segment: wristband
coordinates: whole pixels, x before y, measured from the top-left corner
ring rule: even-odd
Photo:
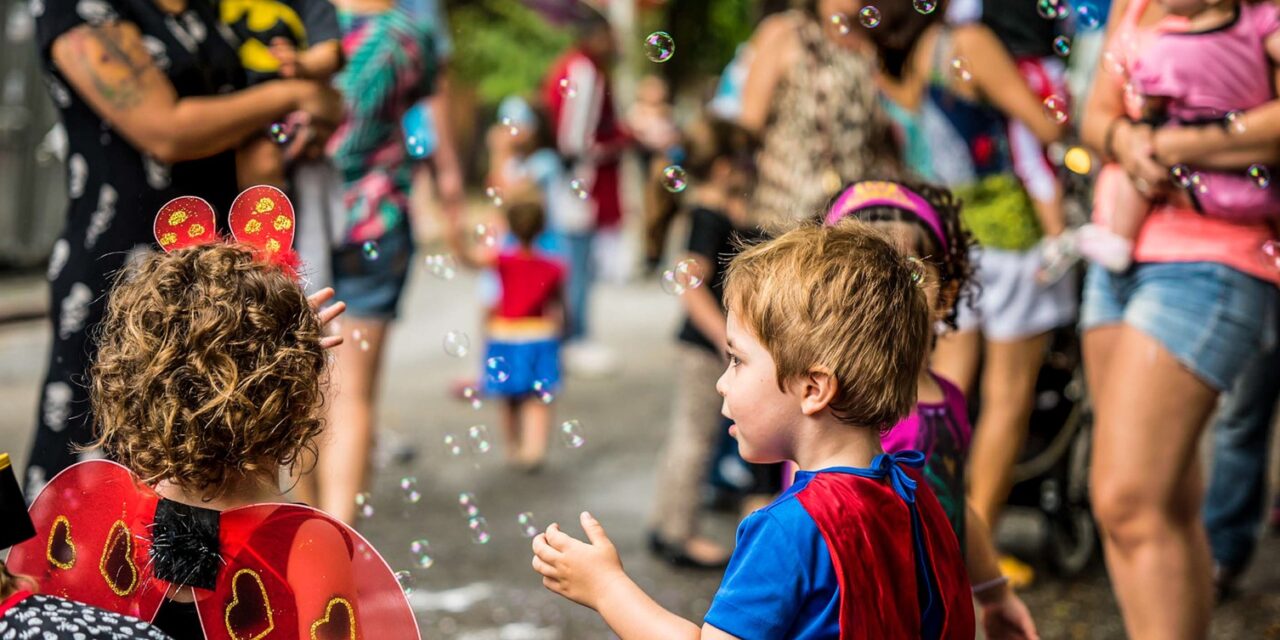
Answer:
[[[976,584],[971,587],[974,596],[978,596],[985,592],[1008,584],[1010,580],[1007,576],[1001,575],[999,577]]]

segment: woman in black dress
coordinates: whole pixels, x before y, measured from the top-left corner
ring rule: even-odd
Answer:
[[[204,0],[31,0],[48,88],[68,134],[67,182],[70,200],[66,227],[50,258],[52,348],[38,412],[36,432],[25,485],[32,497],[49,478],[78,459],[74,447],[91,441],[92,423],[84,377],[95,352],[94,331],[102,316],[112,279],[133,252],[152,246],[154,212],[178,194],[201,196],[220,212],[219,231],[225,233],[225,214],[237,192],[234,150],[243,141],[295,109],[310,113],[313,123],[336,123],[341,115],[341,101],[329,87],[306,80],[276,80],[247,88],[236,48],[236,36],[219,21],[215,3]]]

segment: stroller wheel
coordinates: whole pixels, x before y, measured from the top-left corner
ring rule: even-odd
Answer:
[[[1076,576],[1088,567],[1095,554],[1097,543],[1097,534],[1095,524],[1087,505],[1079,504],[1068,504],[1063,508],[1062,512],[1051,520],[1048,543],[1048,558],[1057,573],[1065,577]]]

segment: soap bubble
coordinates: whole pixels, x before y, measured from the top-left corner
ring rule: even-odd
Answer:
[[[1195,171],[1190,177],[1190,187],[1198,194],[1206,194],[1209,190],[1208,184],[1201,173]]]
[[[422,159],[428,155],[428,148],[424,139],[415,135],[408,135],[405,141],[407,150],[411,158],[418,159]]]
[[[420,502],[422,496],[417,487],[417,479],[413,476],[407,476],[400,479],[399,485],[402,492],[402,500],[407,504],[416,504]]]
[[[1057,6],[1058,4],[1057,0],[1037,0],[1037,12],[1042,18],[1049,19],[1053,19],[1057,17],[1058,10]]]
[[[489,440],[489,435],[487,426],[481,424],[479,425],[474,425],[468,428],[468,440],[471,451],[478,456],[487,453],[491,450],[492,446]]]
[[[663,63],[671,59],[674,53],[675,47],[673,38],[667,33],[663,31],[656,31],[647,36],[644,41],[644,51],[646,56],[650,61],[658,63]]]
[[[477,516],[469,519],[468,526],[471,533],[473,542],[477,544],[486,544],[491,540],[491,535],[488,529],[487,520],[482,516]]]
[[[485,366],[488,379],[497,384],[501,384],[507,382],[510,378],[510,369],[505,358],[498,356],[486,358]]]
[[[845,15],[838,13],[830,15],[828,19],[839,35],[843,36],[848,35],[851,31],[851,26],[849,20]]]
[[[521,512],[517,517],[518,522],[522,536],[526,538],[533,538],[539,533],[539,529],[531,512]]]
[[[1103,66],[1106,71],[1114,75],[1123,77],[1127,74],[1125,64],[1125,59],[1123,54],[1108,49],[1103,55]]]
[[[403,570],[395,572],[394,577],[405,595],[411,595],[416,587],[416,580],[410,571]]]
[[[425,257],[425,263],[430,273],[437,278],[444,280],[451,280],[456,276],[457,270],[457,265],[455,260],[450,254],[432,254]]]
[[[474,237],[477,244],[487,248],[491,248],[497,245],[498,239],[496,230],[490,225],[481,223],[475,225],[474,232]]]
[[[574,178],[569,182],[570,189],[574,196],[581,200],[586,200],[590,194],[585,182],[583,180]]]
[[[1068,107],[1065,99],[1055,95],[1049,95],[1043,102],[1046,114],[1057,123],[1061,124],[1066,122],[1068,118]]]
[[[367,519],[373,517],[375,511],[372,502],[372,495],[368,492],[361,492],[356,495],[355,500],[358,513],[362,518]]]
[[[371,241],[365,241],[362,245],[362,253],[365,259],[369,261],[373,261],[379,259],[379,246],[378,242],[370,240]]]
[[[287,123],[282,121],[278,121],[271,124],[268,129],[268,134],[271,140],[278,144],[282,145],[288,143],[292,138],[294,131],[294,127]]]
[[[1080,31],[1093,31],[1098,29],[1102,24],[1101,11],[1096,5],[1089,3],[1078,3],[1075,10],[1076,16],[1076,24]]]
[[[443,347],[446,354],[454,357],[461,358],[465,357],[470,351],[470,340],[466,333],[458,331],[450,331],[445,334],[443,342]]]
[[[972,76],[967,58],[957,57],[951,60],[950,65],[951,71],[953,78],[961,82],[969,82],[972,78]]]
[[[1191,186],[1191,178],[1192,174],[1190,169],[1186,165],[1176,164],[1171,167],[1170,174],[1175,184],[1180,187],[1185,188]]]
[[[540,400],[544,404],[551,404],[555,400],[553,385],[547,379],[536,379],[533,384],[534,393]]]
[[[410,542],[410,552],[412,560],[419,568],[427,569],[434,565],[434,560],[431,555],[431,549],[428,539],[417,539]]]
[[[701,276],[701,271],[696,260],[689,258],[678,262],[674,271],[677,278],[682,281],[686,289],[693,289],[697,288],[703,284],[703,279]]]
[[[445,447],[449,454],[454,457],[459,457],[463,452],[463,448],[457,437],[452,434],[446,434],[443,439]]]
[[[485,189],[485,197],[496,207],[501,207],[504,203],[502,192],[499,188],[491,186]]]
[[[567,78],[561,78],[558,82],[559,91],[562,96],[569,99],[576,97],[578,92],[576,85],[573,81],[566,77]]]
[[[1244,133],[1246,128],[1243,117],[1244,113],[1240,111],[1231,111],[1226,114],[1225,119],[1228,131],[1234,134],[1240,134]]]
[[[566,447],[574,449],[581,448],[585,443],[585,433],[583,428],[579,421],[575,419],[571,419],[563,422],[560,426],[560,432],[561,438]]]
[[[931,14],[937,7],[937,0],[913,0],[913,6],[918,13],[925,15]]]
[[[472,408],[479,411],[483,406],[483,403],[480,391],[474,387],[468,386],[463,389],[462,394],[465,400],[468,401]]]
[[[501,119],[502,126],[507,129],[510,136],[517,136],[520,132],[518,123],[508,116],[503,116]]]
[[[922,261],[918,258],[914,256],[908,256],[907,261],[909,266],[912,282],[918,286],[923,286],[927,281],[926,271]]]
[[[662,183],[667,192],[676,193],[684,191],[687,186],[687,173],[685,169],[679,165],[671,165],[664,168],[662,172]]]
[[[1071,51],[1071,39],[1064,35],[1059,35],[1053,39],[1053,48],[1056,54],[1062,57],[1068,57]]]
[[[474,494],[469,492],[464,492],[459,494],[458,503],[460,509],[465,517],[470,518],[477,516],[479,513],[478,503]]]
[[[867,28],[876,28],[881,22],[881,13],[875,6],[866,6],[861,9],[859,13],[859,19],[861,24]]]
[[[1264,189],[1269,187],[1271,177],[1268,168],[1259,164],[1253,164],[1248,168],[1247,173],[1257,188]]]
[[[1262,245],[1261,250],[1263,257],[1264,263],[1275,269],[1280,270],[1280,241],[1273,240],[1269,240]]]

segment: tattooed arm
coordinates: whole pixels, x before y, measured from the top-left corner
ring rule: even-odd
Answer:
[[[319,83],[303,80],[283,80],[267,82],[242,91],[214,96],[180,98],[169,80],[153,62],[142,42],[138,28],[130,22],[114,21],[99,25],[80,24],[53,41],[51,52],[55,66],[77,94],[137,148],[167,163],[206,157],[238,146],[247,136],[294,110],[306,111],[316,120],[335,122],[341,117],[341,102],[335,91]]]

